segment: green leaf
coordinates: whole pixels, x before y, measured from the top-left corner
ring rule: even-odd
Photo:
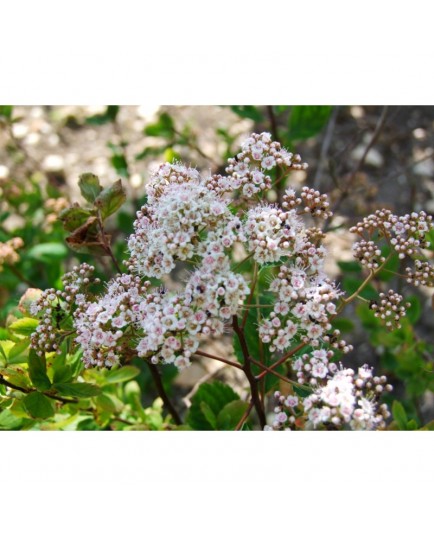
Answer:
[[[102,190],[99,180],[97,176],[91,173],[86,173],[81,175],[80,175],[78,184],[82,195],[89,203],[94,203],[94,202]]]
[[[119,383],[128,381],[136,377],[140,374],[140,369],[134,366],[128,365],[115,370],[111,370],[107,375],[105,379],[106,383]]]
[[[434,420],[433,420],[429,422],[421,428],[419,429],[422,431],[434,431]]]
[[[17,320],[8,326],[10,330],[19,335],[29,335],[33,333],[39,324],[39,320],[32,318],[26,317]]]
[[[396,400],[395,399],[392,405],[392,414],[394,419],[398,425],[399,429],[402,430],[407,430],[407,422],[408,420],[406,412],[402,404]]]
[[[27,362],[27,353],[26,351],[30,344],[30,340],[26,338],[23,340],[16,343],[10,350],[8,358],[8,362],[11,364],[17,364]]]
[[[420,300],[417,296],[413,295],[405,297],[404,302],[410,302],[411,306],[406,312],[406,316],[411,323],[411,324],[415,324],[419,319],[421,315],[422,311]]]
[[[391,257],[386,263],[383,269],[377,274],[377,278],[383,281],[388,281],[392,279],[396,275],[391,272],[398,272],[400,264],[400,260],[397,253],[391,256]],[[390,247],[383,247],[381,250],[384,257],[388,256],[390,252]]]
[[[263,121],[263,115],[256,106],[250,105],[231,105],[231,110],[240,117],[250,119],[255,122],[259,122]]]
[[[111,163],[114,168],[117,172],[117,173],[123,177],[128,177],[128,165],[125,156],[122,154],[113,154],[111,158]]]
[[[0,343],[0,364],[3,363],[3,365],[7,363],[8,362],[9,354],[11,350],[14,346],[15,345],[14,341],[8,340],[1,340]]]
[[[65,230],[72,232],[74,231],[86,223],[91,215],[92,215],[90,211],[82,208],[77,204],[75,204],[63,210],[59,213],[59,218],[62,222]]]
[[[352,277],[344,277],[342,282],[342,286],[346,293],[347,293],[347,297],[351,295],[356,292],[363,282],[362,280]],[[369,300],[374,300],[378,298],[378,294],[372,285],[368,284],[362,291],[359,296]]]
[[[23,401],[26,409],[30,416],[34,418],[46,419],[54,416],[54,411],[53,406],[49,398],[41,393],[37,392],[32,392],[24,397]]]
[[[9,120],[11,119],[13,111],[13,106],[11,105],[0,105],[0,117],[3,117]]]
[[[102,218],[104,219],[114,213],[122,206],[126,199],[126,194],[124,189],[122,185],[122,181],[119,180],[109,187],[105,188],[98,196],[95,200],[95,206],[99,208]]]
[[[50,263],[54,261],[58,261],[64,259],[68,254],[68,250],[64,244],[57,242],[49,242],[47,243],[37,244],[30,249],[27,254],[28,258],[34,259],[46,263]]]
[[[144,129],[144,133],[149,136],[162,137],[168,139],[172,139],[175,133],[174,130],[174,124],[172,119],[170,115],[164,112],[159,117],[156,123],[149,125]]]
[[[20,428],[23,421],[23,419],[17,416],[9,409],[6,409],[0,412],[0,428],[6,430],[11,430]]]
[[[51,388],[51,382],[47,375],[46,361],[45,356],[38,356],[34,350],[30,350],[28,358],[29,375],[32,383],[38,390],[47,390]]]
[[[76,397],[81,398],[87,398],[100,395],[102,390],[96,385],[88,383],[70,382],[72,383],[57,383],[52,386],[59,392],[59,393],[63,395]]]
[[[116,409],[115,403],[113,401],[108,395],[102,394],[98,396],[97,396],[95,400],[95,403],[97,407],[98,411],[111,415],[115,413]]]
[[[192,398],[192,403],[187,416],[186,422],[193,430],[212,430],[213,428],[208,419],[210,416],[210,411],[216,416],[230,402],[234,400],[238,400],[239,396],[233,391],[231,387],[221,382],[216,381],[209,384],[202,384]],[[202,403],[206,403],[208,418],[204,413]]]
[[[358,262],[354,261],[338,261],[337,264],[342,271],[345,272],[352,272],[359,273],[363,270],[361,266]]]
[[[318,134],[324,127],[327,123],[332,110],[332,106],[293,106],[291,112],[289,119],[289,136],[290,140],[304,140],[312,137]]]
[[[90,125],[101,125],[106,124],[110,122],[115,122],[116,118],[119,111],[119,106],[115,105],[108,105],[104,113],[100,114],[96,114],[87,118],[86,119],[86,123]]]
[[[55,385],[58,384],[62,384],[70,382],[73,377],[73,371],[71,366],[67,365],[62,365],[64,366],[58,366],[54,369],[53,382]]]
[[[226,405],[220,412],[218,415],[217,420],[218,430],[234,430],[240,421],[247,410],[249,405],[247,402],[240,400],[234,400]]]
[[[354,330],[354,324],[350,319],[342,317],[338,318],[335,318],[332,322],[333,329],[337,329],[341,331],[342,333],[346,333],[350,332]]]
[[[212,428],[212,429],[217,430],[217,418],[213,411],[212,410],[206,402],[202,401],[200,404],[200,408],[204,416]]]

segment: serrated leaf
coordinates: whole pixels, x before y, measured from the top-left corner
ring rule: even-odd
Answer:
[[[106,383],[119,383],[128,381],[136,377],[140,374],[140,369],[134,366],[128,365],[115,370],[111,370],[107,375],[105,379]]]
[[[38,356],[34,350],[30,350],[28,358],[29,375],[32,383],[38,390],[47,390],[51,388],[51,382],[47,375],[46,361],[45,356]]]
[[[289,137],[291,141],[307,139],[316,135],[322,130],[327,123],[332,110],[332,106],[293,106],[289,118]]]
[[[91,173],[86,173],[81,175],[80,175],[78,184],[82,195],[89,203],[94,203],[95,200],[101,192],[102,188],[99,181],[99,178],[95,175]]]
[[[62,395],[71,396],[79,398],[89,398],[95,396],[101,395],[101,389],[96,385],[88,383],[82,382],[72,382],[70,383],[57,383],[52,386]]]
[[[217,417],[206,402],[202,401],[200,404],[200,408],[203,414],[208,422],[212,428],[212,429],[217,430]]]
[[[226,431],[227,430],[235,430],[236,426],[240,421],[247,410],[249,405],[247,402],[240,400],[234,400],[226,405],[219,413],[217,419],[217,429]]]
[[[408,420],[406,412],[402,404],[396,400],[395,399],[392,405],[392,414],[394,419],[398,425],[400,430],[407,430],[407,422]]]
[[[126,194],[124,189],[122,185],[122,181],[119,180],[109,187],[104,189],[98,196],[95,200],[94,205],[100,210],[101,216],[104,219],[114,213],[122,206],[126,199]]]
[[[19,319],[14,322],[8,326],[10,330],[19,335],[27,335],[25,336],[31,335],[39,324],[39,320],[34,318],[26,317],[25,318]]]
[[[223,408],[230,402],[234,400],[238,400],[239,396],[233,391],[231,387],[221,382],[216,381],[209,384],[202,384],[196,393],[192,398],[192,403],[187,416],[186,423],[195,430],[214,430],[204,413],[201,406],[202,402],[206,404],[210,410],[214,415],[218,415]]]
[[[54,409],[52,403],[48,397],[43,394],[39,392],[32,392],[24,397],[23,401],[25,408],[32,418],[46,419],[54,416]]]

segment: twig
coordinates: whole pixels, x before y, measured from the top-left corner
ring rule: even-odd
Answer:
[[[297,352],[304,347],[307,346],[308,342],[302,342],[292,349],[276,362],[269,367],[272,371],[273,370],[283,363],[290,357],[291,357]],[[265,371],[261,373],[257,376],[256,377],[258,380],[263,378],[270,371],[266,370]]]
[[[251,399],[251,400],[248,407],[242,417],[238,423],[235,428],[235,431],[240,431],[243,426],[249,415],[254,405],[253,399]]]
[[[317,168],[313,183],[313,188],[318,189],[320,185],[323,164],[327,156],[330,146],[333,134],[335,128],[336,120],[338,114],[339,106],[334,106],[332,113],[325,132],[322,144]]]
[[[363,165],[368,154],[371,149],[376,142],[384,126],[388,110],[388,106],[384,106],[381,114],[378,120],[372,137],[361,157],[346,180],[344,188],[341,188],[341,194],[332,208],[332,212],[335,213],[339,208],[345,199],[349,196],[352,182],[356,175]],[[333,219],[333,216],[327,220],[323,228],[323,232],[327,232]]]
[[[12,389],[28,394],[38,390],[31,388],[26,388],[13,384],[5,379],[1,374],[0,376],[0,384],[4,385]],[[46,392],[41,392],[46,396],[55,400],[65,403],[78,403],[78,399],[68,399]]]
[[[244,359],[243,370],[249,382],[250,386],[252,399],[260,422],[261,429],[263,429],[266,424],[265,412],[260,399],[257,382],[258,381],[253,374],[251,367],[251,363],[247,344],[244,333],[239,324],[238,317],[234,314],[232,325],[233,329],[239,340]]]
[[[152,376],[158,393],[160,397],[163,401],[165,407],[172,417],[175,423],[178,425],[182,424],[182,421],[177,411],[170,400],[164,388],[160,374],[158,369],[156,365],[146,360]]]
[[[303,388],[307,387],[303,385],[282,375],[264,364],[257,361],[251,357],[250,358],[251,362],[256,365],[263,369],[263,370],[272,374],[277,377],[283,381],[296,386],[299,387]]]
[[[196,350],[195,353],[196,355],[209,358],[215,360],[225,363],[227,365],[243,370],[243,366],[240,364],[236,362],[231,361],[221,357],[210,354],[207,353],[200,350]]]
[[[115,267],[119,274],[123,273],[122,272],[117,260],[114,255],[113,252],[110,242],[107,239],[105,234],[104,227],[101,216],[100,210],[98,210],[97,215],[98,227],[99,225],[101,236],[102,244],[104,248],[104,250],[108,253],[112,260]]]

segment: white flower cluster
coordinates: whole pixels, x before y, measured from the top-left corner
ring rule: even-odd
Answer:
[[[139,277],[134,277],[128,274],[122,274],[111,280],[107,286],[107,292],[95,301],[89,301],[84,294],[76,294],[75,301],[77,308],[74,313],[74,327],[77,332],[76,343],[80,344],[83,351],[83,361],[86,367],[96,366],[101,367],[111,367],[120,362],[121,357],[126,358],[131,353],[130,344],[130,339],[134,334],[134,327],[138,319],[138,305],[149,287],[149,283],[142,283]]]
[[[250,209],[247,214],[247,219],[244,226],[244,233],[248,241],[247,247],[248,251],[254,253],[254,258],[258,263],[275,262],[282,258],[294,255],[304,247],[305,243],[305,238],[303,233],[304,227],[302,220],[298,217],[295,210],[291,210],[286,212],[276,206],[270,205],[263,205]]]
[[[301,163],[301,158],[299,154],[294,155],[281,147],[280,143],[271,140],[271,134],[264,132],[260,134],[253,134],[243,143],[241,152],[234,158],[229,159],[226,169],[227,176],[215,175],[208,180],[208,187],[220,194],[227,192],[232,192],[241,189],[243,196],[249,198],[262,191],[270,189],[272,184],[271,177],[266,173],[279,166],[286,170],[294,170],[307,169],[307,163]]]
[[[320,426],[341,427],[348,427],[353,430],[372,430],[384,427],[386,418],[390,416],[386,405],[378,405],[378,399],[383,391],[391,391],[392,387],[388,384],[385,376],[377,377],[372,375],[372,369],[365,365],[358,369],[357,375],[352,369],[341,368],[337,370],[333,376],[329,378],[325,385],[303,400],[304,411],[307,412],[307,424],[316,429]]]
[[[385,421],[390,415],[386,404],[380,404],[379,400],[383,392],[388,392],[392,391],[392,386],[388,384],[385,376],[373,376],[372,370],[367,364],[359,368],[356,374],[354,370],[347,368],[339,368],[334,364],[333,373],[329,366],[330,375],[326,366],[323,370],[318,369],[317,374],[320,384],[313,393],[304,398],[293,395],[285,396],[278,391],[274,394],[276,403],[274,410],[275,414],[272,424],[264,427],[268,430],[319,429],[335,430],[340,429],[363,430],[373,430],[385,427]],[[318,358],[318,363],[325,362],[323,356]]]
[[[282,266],[278,275],[271,284],[269,290],[278,295],[273,311],[268,318],[263,320],[259,328],[259,334],[263,343],[269,343],[271,351],[283,351],[292,345],[296,336],[301,340],[314,346],[318,346],[327,333],[331,329],[330,318],[337,311],[334,302],[340,294],[333,283],[322,272],[319,268],[322,262],[323,251],[316,249],[312,246],[310,265],[305,264],[302,257],[297,257],[301,262],[296,261],[292,267]]]
[[[241,227],[239,219],[231,214],[228,208],[228,202],[206,187],[201,181],[198,175],[194,174],[185,182],[172,181],[162,183],[160,175],[156,176],[160,182],[152,182],[148,190],[152,192],[147,203],[137,215],[137,219],[134,224],[135,232],[129,237],[128,244],[130,255],[129,268],[142,276],[159,277],[174,270],[176,260],[189,260],[195,255],[203,255],[212,247],[229,247],[234,242],[236,226]],[[183,179],[184,175],[177,174],[177,179]],[[208,237],[207,232],[214,233]],[[185,175],[191,174],[188,170]]]
[[[138,327],[141,333],[136,349],[139,357],[148,358],[155,364],[159,363],[168,364],[173,363],[180,369],[190,366],[190,358],[197,349],[200,341],[198,335],[201,330],[205,329],[205,325],[209,320],[203,311],[194,311],[185,304],[185,300],[182,296],[174,295],[169,295],[163,292],[154,292],[143,298],[138,306]]]

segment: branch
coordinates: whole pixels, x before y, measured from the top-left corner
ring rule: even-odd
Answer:
[[[178,425],[182,424],[182,421],[177,411],[170,400],[164,388],[160,374],[157,366],[150,362],[146,361],[150,370],[152,376],[158,393],[160,397],[163,401],[165,407],[172,417],[175,423]]]
[[[26,388],[13,384],[5,379],[1,374],[0,377],[0,384],[4,385],[12,389],[28,394],[38,390],[31,388]],[[46,392],[41,392],[46,396],[52,399],[65,403],[78,403],[78,399],[68,399]]]
[[[240,364],[236,362],[231,361],[221,357],[209,354],[205,352],[198,350],[195,353],[196,355],[205,357],[219,361],[224,363],[230,366],[243,370],[243,366]]]
[[[251,394],[253,403],[260,422],[261,429],[263,429],[266,424],[265,412],[259,396],[258,385],[257,386],[258,379],[253,375],[249,353],[243,329],[240,327],[237,315],[234,314],[232,326],[239,340],[244,359],[243,370],[250,384]]]

